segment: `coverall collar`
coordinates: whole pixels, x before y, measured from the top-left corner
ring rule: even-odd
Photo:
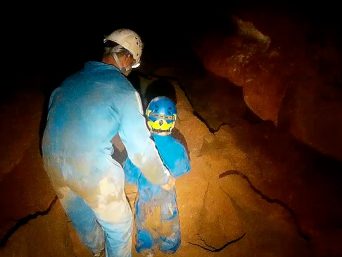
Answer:
[[[121,71],[115,66],[110,64],[108,64],[98,61],[87,61],[84,66],[84,70],[104,70],[108,69],[111,70],[115,70],[119,72]]]

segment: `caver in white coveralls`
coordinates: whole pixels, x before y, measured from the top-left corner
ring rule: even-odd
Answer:
[[[165,184],[169,178],[169,173],[161,161],[146,125],[142,110],[141,101],[136,91],[123,74],[114,66],[100,62],[88,62],[81,71],[67,78],[51,95],[47,122],[43,137],[42,147],[44,166],[63,206],[84,243],[91,249],[93,253],[98,253],[105,245],[107,257],[131,257],[132,214],[124,192],[124,172],[119,163],[112,158],[113,148],[111,140],[118,133],[125,146],[129,158],[144,174],[150,181],[156,184]]]

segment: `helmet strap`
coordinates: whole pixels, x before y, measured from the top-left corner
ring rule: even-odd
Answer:
[[[120,71],[126,76],[128,75],[131,70],[131,69],[132,68],[128,69],[127,68],[122,66],[121,62],[116,53],[113,53],[112,55]]]

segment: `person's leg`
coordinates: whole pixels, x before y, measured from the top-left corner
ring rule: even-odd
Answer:
[[[97,221],[95,214],[90,207],[79,194],[75,193],[77,188],[77,181],[80,181],[79,176],[81,172],[69,164],[77,161],[66,158],[61,155],[46,155],[44,158],[44,167],[50,179],[51,184],[56,192],[62,206],[66,214],[70,220],[83,243],[95,254],[100,253],[104,248],[104,233],[100,225]],[[73,189],[70,188],[71,185]]]
[[[154,245],[154,240],[152,235],[151,232],[152,229],[147,222],[147,215],[151,215],[150,209],[152,205],[148,203],[150,202],[145,202],[139,195],[136,203],[135,206],[135,223],[136,227],[135,244],[135,248],[138,253],[140,253],[147,250],[152,249]]]
[[[180,225],[179,220],[179,216],[177,204],[176,199],[176,194],[174,190],[168,191],[168,192],[164,191],[163,195],[163,199],[161,207],[161,228],[159,232],[159,249],[163,252],[168,253],[172,253],[176,252],[180,245],[181,241]]]
[[[69,188],[85,202],[93,212],[102,228],[104,233],[106,253],[106,257],[131,257],[132,235],[132,213],[124,191],[124,173],[121,166],[109,156],[105,156],[101,154],[93,155],[93,153],[83,154],[84,155],[63,157],[59,156],[45,157],[45,166],[51,181],[56,191],[60,191],[59,196],[62,200],[64,188]],[[84,208],[78,212],[73,208],[65,207],[75,218],[84,215],[89,218],[91,216],[89,211]],[[89,227],[95,226],[93,219],[87,220]],[[74,224],[79,223],[74,217]],[[85,239],[85,242],[92,240]],[[71,209],[75,210],[74,214]],[[76,200],[76,204],[80,204]],[[74,205],[70,203],[69,206]]]
[[[78,186],[80,193],[90,207],[91,207],[95,214],[104,231],[105,239],[106,257],[131,257],[132,237],[132,213],[124,191],[124,174],[121,166],[116,165],[113,161],[105,160],[101,163],[99,163],[101,170],[97,170],[97,174],[88,180],[83,182],[85,186],[81,187]]]
[[[102,228],[97,221],[96,217],[94,213],[91,209],[84,201],[84,200],[77,195],[67,187],[63,187],[58,190],[59,191],[60,201],[67,215],[71,221],[81,240],[94,254],[100,253],[104,248],[104,234]]]

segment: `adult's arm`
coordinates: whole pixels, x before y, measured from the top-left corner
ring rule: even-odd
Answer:
[[[132,92],[127,95],[123,101],[125,101],[123,109],[119,111],[122,113],[120,120],[119,134],[122,141],[125,146],[129,158],[141,171],[148,180],[155,184],[163,185],[171,182],[172,180],[169,171],[164,165],[157,150],[154,142],[146,125],[146,123],[139,94],[136,92]]]

